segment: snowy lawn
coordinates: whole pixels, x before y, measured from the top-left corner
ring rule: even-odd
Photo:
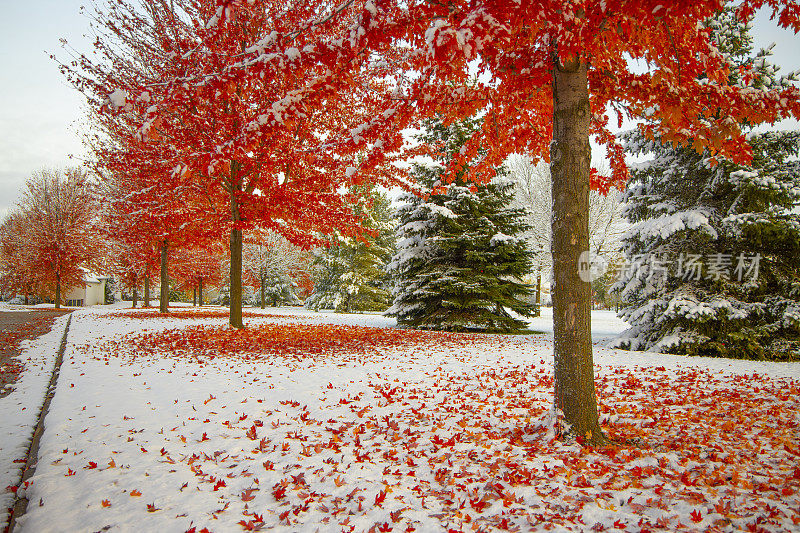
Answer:
[[[143,310],[111,312],[98,308],[74,312],[67,351],[42,441],[36,475],[25,491],[31,501],[21,531],[237,531],[267,529],[294,531],[650,530],[797,531],[800,526],[800,366],[648,355],[596,348],[597,382],[605,431],[618,444],[597,450],[555,440],[552,416],[552,336],[454,335],[387,329],[394,321],[375,315],[332,315],[285,309],[245,314],[246,331],[229,331],[223,309],[181,310],[168,319]],[[610,313],[598,312],[593,331],[598,342],[624,327]],[[547,316],[533,321],[532,328],[551,330]]]

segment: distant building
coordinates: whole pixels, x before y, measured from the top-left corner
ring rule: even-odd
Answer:
[[[105,277],[86,271],[84,275],[83,284],[75,287],[67,293],[64,300],[64,304],[68,307],[77,307],[97,305],[101,305],[105,303],[105,294],[106,284],[109,278]]]

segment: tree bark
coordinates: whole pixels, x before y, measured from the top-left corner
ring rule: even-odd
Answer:
[[[193,288],[193,307],[196,306],[197,306],[197,289],[195,288]]]
[[[198,281],[198,304],[199,306],[203,306],[203,278],[199,276]]]
[[[589,142],[590,110],[588,87],[588,64],[579,57],[562,64],[554,58],[553,79],[553,142],[551,146],[551,165],[553,208],[552,229],[552,250],[554,285],[552,290],[555,351],[555,404],[562,412],[572,434],[594,444],[603,444],[604,438],[599,425],[597,404],[595,392],[591,337],[591,284],[579,277],[579,259],[582,253],[589,250],[588,222],[591,148]]]
[[[151,300],[150,293],[149,272],[145,274],[144,285],[144,293],[143,308],[150,308],[150,298]]]
[[[243,328],[242,315],[242,230],[236,225],[241,221],[237,193],[239,191],[237,187],[231,187],[230,204],[232,225],[230,237],[230,253],[231,257],[230,272],[230,295],[229,322],[232,327],[239,328]]]
[[[169,313],[169,291],[168,268],[168,243],[166,239],[162,241],[160,259],[160,300],[159,313]]]
[[[60,309],[61,305],[61,290],[60,273],[56,273],[56,284],[55,303],[55,307],[56,309]]]
[[[138,293],[136,288],[133,289],[133,294],[132,307],[135,309],[138,301]]]
[[[260,286],[261,292],[261,306],[260,304],[261,309],[265,309],[265,277],[264,272],[262,267],[261,276],[260,274],[261,288]]]

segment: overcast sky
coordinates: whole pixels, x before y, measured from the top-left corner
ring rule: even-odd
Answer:
[[[29,0],[23,1],[1,0],[2,12],[0,19],[0,217],[15,203],[26,180],[32,172],[43,167],[59,167],[78,164],[83,153],[80,134],[84,115],[82,97],[63,80],[55,62],[48,58],[50,53],[65,57],[58,39],[65,38],[78,50],[89,50],[89,39],[84,37],[89,28],[88,20],[79,10],[86,0]],[[773,42],[777,44],[773,61],[785,70],[800,70],[800,38],[770,22],[766,16],[760,15],[756,21],[754,33],[757,48]]]

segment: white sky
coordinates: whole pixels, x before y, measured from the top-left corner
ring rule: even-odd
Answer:
[[[15,203],[30,173],[43,167],[55,167],[79,164],[83,151],[80,132],[83,119],[83,98],[64,81],[55,62],[49,59],[50,52],[65,58],[58,39],[65,38],[78,50],[89,50],[89,40],[84,37],[89,27],[88,19],[80,13],[80,6],[89,0],[0,0],[0,104],[0,218]],[[787,71],[800,69],[800,37],[779,28],[763,14],[757,18],[754,31],[757,48],[777,42],[773,61]]]

